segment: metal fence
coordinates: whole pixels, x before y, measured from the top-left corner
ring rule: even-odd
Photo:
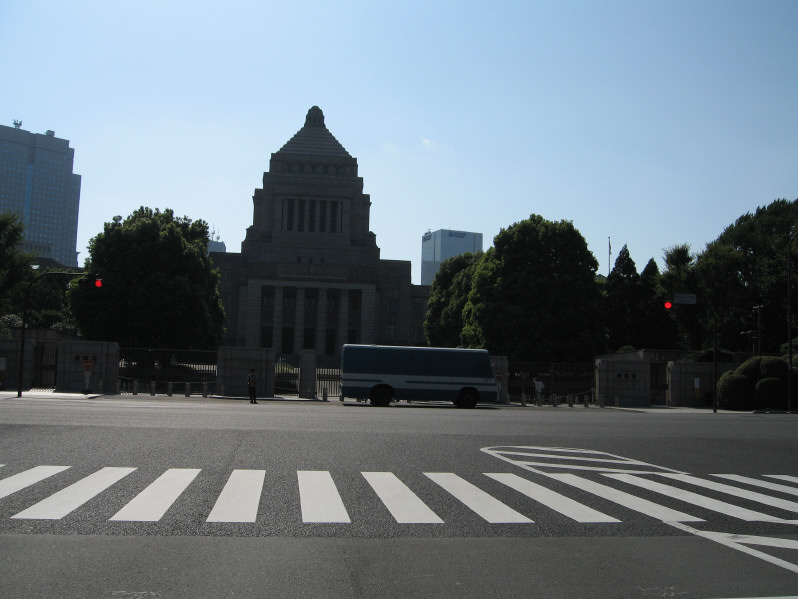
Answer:
[[[275,372],[274,393],[277,395],[298,395],[299,391],[299,372],[300,356],[293,354],[282,354],[275,357]]]
[[[197,393],[214,393],[217,374],[217,352],[212,351],[132,348],[120,349],[119,360],[119,392],[170,394]]]
[[[340,357],[332,356],[318,356],[316,371],[316,396],[320,398],[325,397],[325,391],[327,397],[341,397],[341,364]]]
[[[588,394],[592,402],[595,383],[594,374],[594,366],[591,362],[583,363],[520,362],[511,362],[509,366],[509,373],[508,390],[512,401],[520,401],[524,398],[535,398],[535,385],[534,381],[536,377],[544,384],[543,401],[550,401],[554,397],[564,399],[570,396],[581,398]]]

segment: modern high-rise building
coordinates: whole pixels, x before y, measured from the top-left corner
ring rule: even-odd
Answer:
[[[482,233],[476,233],[442,229],[434,232],[427,231],[422,237],[421,285],[431,285],[439,268],[441,263],[447,259],[469,252],[474,253],[482,251],[483,237]]]
[[[22,249],[40,258],[48,258],[68,267],[77,267],[77,253],[76,248],[81,176],[73,173],[74,149],[70,148],[68,140],[57,138],[52,130],[42,134],[31,133],[20,128],[21,123],[15,123],[15,128],[0,125],[0,212],[13,212],[20,216],[25,227],[24,238]]]

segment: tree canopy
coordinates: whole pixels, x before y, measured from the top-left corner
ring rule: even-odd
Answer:
[[[13,288],[21,282],[30,278],[30,266],[31,256],[21,251],[21,244],[24,238],[24,227],[19,216],[14,213],[0,213],[0,307],[4,312],[7,307],[6,302]]]
[[[464,324],[461,339],[465,346],[487,348],[494,353],[506,355],[513,359],[565,361],[587,359],[604,347],[601,317],[601,298],[595,279],[598,263],[587,247],[587,243],[570,221],[551,222],[535,214],[501,231],[494,239],[494,246],[484,253],[474,272],[471,289],[463,312]]]
[[[70,307],[84,336],[93,339],[115,341],[126,347],[201,349],[215,348],[223,337],[224,312],[219,292],[220,275],[208,256],[208,225],[203,221],[175,217],[171,209],[160,210],[141,207],[124,220],[119,216],[104,224],[104,230],[90,241],[87,271],[103,280],[102,288],[86,288],[73,282],[69,292]]]
[[[440,347],[458,347],[461,343],[460,336],[463,326],[463,310],[467,301],[475,268],[482,256],[482,251],[476,254],[468,253],[456,256],[442,262],[430,289],[430,297],[424,324],[425,334],[429,345]]]
[[[759,336],[758,345],[764,353],[778,351],[780,345],[787,341],[786,313],[787,277],[787,248],[792,250],[792,267],[796,266],[795,261],[798,242],[790,242],[790,235],[798,225],[798,200],[790,201],[779,199],[766,206],[758,207],[755,212],[742,215],[730,225],[696,258],[695,269],[705,300],[704,313],[705,329],[713,316],[717,321],[717,330],[723,347],[736,350],[751,350],[753,337]]]

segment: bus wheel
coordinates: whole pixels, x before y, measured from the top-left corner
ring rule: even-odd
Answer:
[[[389,405],[393,394],[389,386],[379,386],[372,389],[370,398],[372,406],[385,407]]]
[[[462,389],[455,403],[458,407],[465,408],[472,408],[476,407],[478,400],[478,394],[476,390],[471,388]]]

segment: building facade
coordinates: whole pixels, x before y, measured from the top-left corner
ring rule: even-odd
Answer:
[[[70,148],[68,140],[57,138],[52,130],[43,135],[28,132],[18,127],[0,126],[0,212],[13,212],[20,216],[25,226],[23,249],[37,257],[53,260],[67,267],[77,267],[77,253],[76,249],[81,177],[73,172],[74,149]]]
[[[427,231],[422,237],[421,285],[431,285],[439,268],[441,263],[447,259],[469,252],[474,253],[482,251],[483,237],[481,233],[466,232],[442,229],[434,232]]]
[[[343,343],[372,343],[402,345],[424,345],[423,324],[429,292],[428,287],[411,285],[411,262],[381,260],[375,234],[369,230],[370,195],[363,193],[363,179],[358,175],[358,163],[326,128],[322,111],[314,106],[308,112],[304,126],[278,151],[272,154],[268,171],[263,174],[263,187],[255,190],[253,197],[253,224],[247,230],[240,253],[210,253],[222,273],[221,292],[227,315],[226,345],[273,348],[280,354],[296,355],[304,349],[331,356],[339,355]]]

